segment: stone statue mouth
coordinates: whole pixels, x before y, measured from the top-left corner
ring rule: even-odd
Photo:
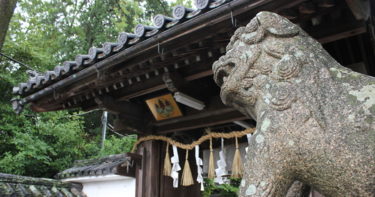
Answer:
[[[215,76],[214,74],[214,79],[218,86],[221,87],[226,83],[229,77],[229,76],[236,65],[234,60],[231,58],[222,62],[215,63],[214,70]]]
[[[222,87],[220,92],[220,96],[222,100],[223,103],[227,105],[231,105],[229,104],[233,103],[233,97],[229,96],[230,93],[229,92],[227,88],[223,87]]]
[[[221,89],[220,93],[220,97],[221,97],[224,104],[229,104],[231,103],[233,98],[230,95],[232,91],[228,91],[230,90],[230,86],[229,80],[231,79],[231,75],[235,72],[236,64],[236,59],[232,57],[228,57],[228,55],[224,56],[222,56],[218,61],[214,63],[213,67],[214,75],[214,79],[216,83],[220,88]]]

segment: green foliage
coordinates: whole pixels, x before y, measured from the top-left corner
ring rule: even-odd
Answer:
[[[130,135],[128,136],[127,136],[120,138],[113,136],[108,137],[105,141],[104,149],[100,150],[98,157],[103,157],[107,155],[118,154],[126,152],[130,152],[137,138],[137,136],[135,135]]]
[[[221,185],[214,183],[215,182],[211,179],[205,179],[204,181],[204,185],[205,189],[203,193],[202,192],[203,197],[210,197],[211,195],[215,195],[227,197],[236,197],[239,189],[239,186],[241,179],[230,179],[230,184],[221,184]]]
[[[136,24],[150,24],[153,16],[160,13],[170,16],[173,5],[180,4],[191,7],[191,0],[178,0],[171,4],[164,0],[68,0],[64,1],[56,0],[20,0],[9,27],[8,34],[2,52],[28,65],[39,72],[50,70],[64,61],[73,59],[78,54],[86,54],[91,45],[99,47],[103,42],[115,40],[118,34],[123,31],[132,32]],[[135,140],[135,136],[117,137],[109,134],[105,143],[105,148],[100,150],[100,142],[101,126],[100,122],[101,112],[97,111],[83,116],[77,116],[78,111],[65,111],[42,113],[36,113],[26,108],[22,114],[17,116],[11,108],[10,101],[13,96],[11,92],[13,86],[28,79],[26,72],[27,68],[0,57],[0,90],[2,94],[0,98],[0,172],[41,177],[51,177],[61,170],[71,167],[74,160],[105,156],[129,151]]]
[[[19,116],[15,115],[8,103],[1,102],[0,109],[1,113],[0,124],[1,137],[0,154],[0,171],[5,173],[20,174],[32,176],[44,176],[51,177],[60,171],[70,166],[73,160],[85,158],[93,154],[97,146],[95,143],[90,142],[90,140],[83,130],[82,123],[82,118],[77,116],[71,116],[66,111],[43,113],[37,114],[27,111],[23,114]]]

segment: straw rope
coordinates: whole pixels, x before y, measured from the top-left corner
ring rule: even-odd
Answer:
[[[190,144],[184,144],[165,136],[160,136],[152,135],[139,138],[137,142],[134,144],[131,152],[135,152],[138,145],[143,142],[147,141],[154,140],[164,141],[181,149],[190,150],[191,150],[197,145],[199,145],[205,141],[206,141],[212,138],[224,138],[226,139],[233,138],[237,137],[238,138],[242,137],[248,134],[252,134],[255,130],[255,128],[249,128],[242,131],[235,131],[228,133],[223,133],[211,132],[206,135],[201,137],[197,140]]]
[[[181,185],[184,186],[189,186],[194,184],[194,179],[193,181],[192,173],[190,167],[190,165],[188,159],[189,154],[189,150],[186,150],[186,154],[184,168],[181,179]]]
[[[240,154],[238,142],[238,138],[236,136],[235,141],[236,148],[234,158],[232,164],[232,173],[231,177],[234,178],[241,178],[243,173],[243,165]]]
[[[212,138],[210,138],[210,150],[209,163],[208,174],[208,178],[211,179],[215,178],[215,173],[214,158],[213,151],[212,142]]]
[[[166,156],[165,154],[164,164],[163,175],[167,176],[171,176],[171,164],[169,152],[169,142],[166,147]]]

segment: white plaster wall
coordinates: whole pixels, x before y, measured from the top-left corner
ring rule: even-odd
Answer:
[[[107,181],[103,182],[91,182],[83,183],[83,192],[89,197],[135,197],[135,179],[128,179],[126,180]]]
[[[135,197],[136,179],[131,177],[128,177],[113,175],[106,176],[88,177],[76,178],[66,179],[62,181],[71,182],[80,182],[83,186],[83,192],[89,197]]]

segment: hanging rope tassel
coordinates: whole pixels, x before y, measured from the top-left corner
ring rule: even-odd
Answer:
[[[212,138],[210,138],[210,153],[209,162],[208,177],[210,179],[214,179],[215,177],[215,173],[214,158],[212,144]]]
[[[241,178],[243,174],[243,166],[240,153],[238,144],[238,140],[236,136],[235,140],[236,144],[236,149],[232,166],[232,173],[231,177],[234,178]]]
[[[186,157],[184,167],[183,173],[181,179],[182,179],[181,181],[181,185],[184,186],[189,186],[194,184],[194,183],[191,170],[190,167],[189,161],[188,160],[188,156],[189,150],[186,150]]]
[[[171,165],[169,151],[169,143],[167,143],[166,149],[166,153],[164,161],[164,165],[163,174],[165,176],[171,176]]]

